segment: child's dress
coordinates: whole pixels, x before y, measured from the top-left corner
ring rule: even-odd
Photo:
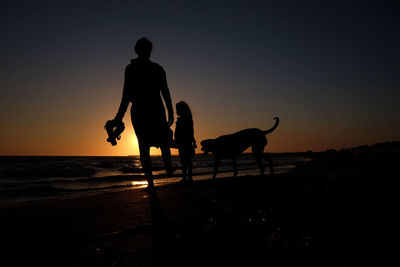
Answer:
[[[192,120],[188,119],[184,119],[186,118],[182,117],[178,117],[176,124],[175,133],[175,141],[179,150],[179,153],[188,156],[193,156],[195,153],[194,143],[195,143],[194,135],[193,124]]]

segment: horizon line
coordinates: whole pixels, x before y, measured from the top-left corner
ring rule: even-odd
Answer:
[[[0,157],[140,157],[140,155],[0,155]],[[326,149],[328,150],[315,151],[309,150],[305,151],[289,152],[267,152],[267,154],[284,154],[305,153],[310,153],[310,152],[314,153],[323,152],[332,149]],[[240,153],[243,155],[252,154],[252,152],[247,152],[245,153]],[[151,157],[160,157],[163,155],[151,155]],[[196,153],[195,156],[202,155],[204,155],[204,153]],[[179,154],[171,154],[171,156],[179,156]],[[208,154],[212,156],[212,153]]]

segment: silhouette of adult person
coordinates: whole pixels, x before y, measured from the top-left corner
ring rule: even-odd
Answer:
[[[131,110],[131,119],[138,140],[141,163],[145,173],[148,184],[148,189],[154,189],[152,173],[152,164],[150,156],[150,147],[156,147],[161,149],[163,161],[164,161],[167,174],[170,175],[174,171],[171,165],[171,160],[170,145],[173,141],[173,134],[170,127],[174,122],[174,116],[171,98],[164,69],[158,64],[150,61],[150,57],[153,45],[147,38],[143,37],[136,42],[135,49],[137,58],[131,60],[131,63],[125,68],[125,74],[123,92],[121,103],[114,120],[118,121],[122,120],[130,102],[132,103]],[[162,98],[163,98],[168,112],[168,120],[167,122],[165,109]]]

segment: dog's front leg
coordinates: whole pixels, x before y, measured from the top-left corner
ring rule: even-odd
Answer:
[[[236,158],[232,158],[233,172],[233,176],[236,177],[237,177],[237,163]]]
[[[217,157],[215,157],[214,160],[214,166],[213,179],[217,178],[216,177],[217,172],[218,170],[220,159]]]

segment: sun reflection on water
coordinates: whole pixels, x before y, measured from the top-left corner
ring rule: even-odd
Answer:
[[[147,187],[148,183],[147,181],[133,181],[132,180],[131,185],[137,188],[143,188]]]

